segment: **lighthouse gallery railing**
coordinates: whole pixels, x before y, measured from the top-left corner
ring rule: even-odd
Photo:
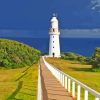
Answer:
[[[59,80],[63,87],[65,87],[65,89],[67,89],[69,93],[73,93],[72,94],[73,99],[75,96],[75,84],[77,84],[77,97],[76,95],[77,100],[80,100],[81,87],[84,88],[84,100],[88,100],[88,94],[91,93],[94,97],[95,95],[95,100],[100,100],[100,93],[99,93],[87,86],[75,79],[61,71],[50,64],[45,61],[44,57],[43,56],[44,63],[45,63],[47,67],[55,77]]]

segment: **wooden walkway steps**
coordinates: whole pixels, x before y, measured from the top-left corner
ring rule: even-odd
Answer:
[[[42,57],[40,60],[40,71],[42,83],[42,92],[43,100],[73,100],[71,96],[70,97],[66,90],[60,83],[52,74],[47,68],[44,63]]]

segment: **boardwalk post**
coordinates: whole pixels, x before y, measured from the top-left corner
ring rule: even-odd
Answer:
[[[60,75],[60,84],[62,79],[61,78],[61,72]]]
[[[78,92],[77,90],[77,100],[80,100],[80,85],[78,85],[77,88]]]
[[[84,100],[88,100],[88,91],[86,89],[84,92]]]
[[[62,86],[63,84],[63,73],[62,75]]]
[[[62,78],[61,76],[62,82],[61,82],[63,86],[63,74],[61,72],[61,74]]]
[[[97,96],[95,99],[96,100],[100,100]]]
[[[66,84],[64,83],[65,81],[65,76],[63,74],[63,86]]]
[[[61,78],[60,81],[62,85],[62,74],[60,72],[61,76]]]
[[[38,87],[37,96],[37,100],[42,100],[42,94],[41,96],[42,92],[41,81],[40,68],[40,64],[38,62]]]
[[[68,83],[67,79],[67,76],[65,76],[65,89],[69,88],[68,87],[67,84],[68,86],[67,81]]]
[[[60,73],[61,78],[60,81],[62,85],[62,73]]]
[[[63,85],[63,73],[62,75],[62,87]]]
[[[72,97],[75,97],[75,83],[76,82],[72,81]]]
[[[70,92],[70,79],[68,77],[68,92]]]
[[[59,82],[60,80],[60,71],[58,77],[59,75]]]
[[[58,71],[55,71],[56,77],[57,79],[58,77]]]

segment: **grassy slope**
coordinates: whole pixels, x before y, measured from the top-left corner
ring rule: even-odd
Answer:
[[[37,64],[36,64],[31,67],[26,67],[17,69],[13,69],[7,70],[0,69],[0,100],[36,100],[37,86],[38,70]]]
[[[100,72],[92,72],[90,71],[92,66],[90,65],[83,65],[72,61],[68,61],[60,59],[52,58],[53,59],[49,58],[46,58],[47,61],[55,66],[59,69],[75,78],[89,86],[99,92],[100,92]]]

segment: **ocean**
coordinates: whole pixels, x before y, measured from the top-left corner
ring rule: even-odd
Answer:
[[[61,53],[62,52],[73,52],[78,53],[84,56],[91,56],[93,54],[94,50],[96,47],[100,47],[100,38],[60,38]],[[35,48],[39,50],[43,53],[48,52],[49,44],[49,38],[18,38],[12,37],[14,38],[7,37],[7,39],[15,40],[23,43]]]

